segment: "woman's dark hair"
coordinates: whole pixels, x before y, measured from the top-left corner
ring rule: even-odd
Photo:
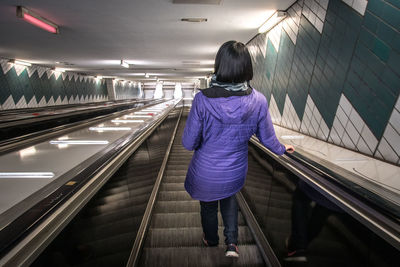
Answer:
[[[251,59],[249,52],[247,48],[243,43],[235,41],[228,41],[223,44],[218,51],[216,56],[214,68],[217,81],[221,82],[234,83],[241,83],[246,81],[250,81],[253,77],[253,71]]]

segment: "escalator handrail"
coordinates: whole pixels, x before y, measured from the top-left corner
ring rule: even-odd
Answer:
[[[141,252],[143,247],[146,235],[149,227],[152,214],[156,201],[158,193],[164,173],[169,157],[170,152],[173,144],[176,137],[176,133],[183,113],[183,107],[181,110],[176,124],[165,155],[161,166],[158,174],[145,211],[139,228],[128,260],[126,265],[127,267],[138,266]]]
[[[156,120],[142,128],[137,132],[130,135],[128,141],[126,136],[116,141],[115,145],[109,147],[105,150],[82,163],[64,175],[59,177],[57,180],[62,180],[61,186],[53,191],[16,219],[11,222],[1,229],[0,234],[2,234],[1,243],[2,251],[0,251],[0,266],[7,264],[14,266],[34,260],[40,250],[50,242],[66,225],[124,162],[168,116],[177,104],[170,106],[169,111]],[[37,216],[32,219],[32,215],[27,215],[28,220],[22,217],[29,212],[37,212]],[[66,186],[67,181],[79,182],[73,187]],[[17,220],[24,225],[18,225],[17,231],[15,224]],[[88,183],[93,187],[87,187]]]
[[[315,189],[334,203],[388,242],[400,251],[400,225],[398,220],[394,219],[380,209],[374,206],[366,200],[356,196],[353,191],[337,182],[338,178],[333,172],[327,172],[327,170],[321,169],[315,164],[298,153],[286,154],[282,156],[278,156],[269,150],[259,142],[256,138],[252,137],[251,142],[256,146],[309,185]]]

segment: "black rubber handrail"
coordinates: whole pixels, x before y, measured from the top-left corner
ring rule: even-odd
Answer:
[[[388,217],[387,209],[383,209],[374,204],[354,190],[355,187],[348,187],[345,183],[341,183],[345,178],[335,174],[335,172],[322,167],[304,156],[296,152],[292,154],[285,153],[283,156],[278,156],[270,151],[261,144],[256,138],[252,137],[251,141],[253,144],[294,174],[326,197],[342,209],[396,248],[400,251],[400,226],[398,218],[394,215]],[[362,186],[356,185],[360,188]],[[366,189],[361,189],[366,191]]]

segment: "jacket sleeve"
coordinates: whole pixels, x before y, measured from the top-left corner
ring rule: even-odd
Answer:
[[[285,150],[286,150],[284,145],[280,143],[276,136],[274,128],[272,122],[270,114],[268,110],[268,107],[266,102],[261,109],[262,109],[260,113],[257,128],[256,135],[260,141],[263,145],[274,153],[278,155],[280,155],[284,154]]]
[[[194,98],[192,105],[185,127],[182,139],[182,143],[184,147],[188,150],[194,150],[200,146],[201,142],[203,124],[202,117],[200,113],[199,98],[199,94],[201,94],[202,93],[198,93]]]

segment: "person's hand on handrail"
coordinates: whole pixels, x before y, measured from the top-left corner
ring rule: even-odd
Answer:
[[[291,153],[292,153],[296,150],[295,149],[292,145],[284,144],[286,152]]]

